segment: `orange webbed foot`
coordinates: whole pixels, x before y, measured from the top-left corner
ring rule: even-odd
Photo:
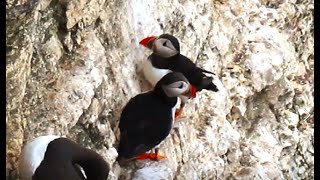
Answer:
[[[183,110],[185,105],[185,103],[181,103],[180,108],[176,110],[175,115],[175,120],[177,120],[183,118],[182,115]]]
[[[181,118],[182,112],[183,111],[181,107],[180,109],[178,109],[175,113],[175,119],[177,119]]]
[[[166,158],[166,157],[165,155],[161,155],[156,153],[144,153],[136,157],[136,159],[141,160],[149,159],[152,160],[156,161]]]
[[[174,119],[176,120],[184,118],[182,116],[183,109],[185,105],[185,103],[181,102],[180,107],[180,108],[176,110],[175,114],[175,118]]]

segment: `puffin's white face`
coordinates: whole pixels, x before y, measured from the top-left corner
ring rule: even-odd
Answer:
[[[188,94],[191,94],[191,88],[190,84],[184,81],[177,81],[167,85],[163,85],[162,87],[164,91],[167,95],[169,97],[176,97],[180,95],[187,96],[191,96]]]
[[[157,38],[159,39],[155,39],[153,44],[152,45],[152,49],[155,54],[157,54],[162,57],[166,58],[171,57],[179,53],[175,48],[171,42],[170,40],[163,38]]]

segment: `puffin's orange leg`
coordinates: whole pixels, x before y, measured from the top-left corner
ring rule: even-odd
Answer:
[[[158,148],[156,148],[155,151],[155,153],[144,153],[136,157],[136,159],[141,160],[149,159],[151,160],[158,161],[158,160],[166,158],[166,157],[167,156],[158,154]]]
[[[166,158],[166,156],[164,155],[160,155],[159,152],[159,148],[155,148],[155,152],[154,155],[151,155],[150,159],[153,160],[159,161],[158,160]]]
[[[180,119],[183,111],[184,105],[185,107],[185,103],[181,103],[180,108],[176,110],[175,115],[175,120],[179,119],[179,117]]]
[[[148,159],[149,158],[149,154],[151,153],[144,153],[136,157],[136,159],[141,160]]]

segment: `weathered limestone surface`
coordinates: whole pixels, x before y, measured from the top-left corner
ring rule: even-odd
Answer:
[[[6,61],[7,127],[6,145],[7,153],[7,179],[18,179],[17,160],[24,143],[39,135],[54,134],[63,135],[99,152],[113,168],[108,179],[161,180],[238,179],[314,179],[313,109],[314,55],[313,48],[314,36],[313,21],[314,2],[310,0],[284,0],[280,1],[256,0],[222,0],[218,1],[204,0],[188,1],[184,0],[156,1],[133,0],[129,1],[117,0],[7,0],[7,57]],[[139,40],[149,35],[158,35],[165,32],[175,35],[181,41],[181,51],[200,66],[216,73],[214,80],[220,91],[216,93],[202,91],[195,100],[187,104],[184,118],[177,122],[170,135],[161,146],[161,152],[169,157],[158,162],[138,161],[120,167],[115,160],[117,156],[116,147],[119,135],[117,127],[121,109],[132,96],[151,88],[142,75],[140,65],[151,52],[138,44]]]

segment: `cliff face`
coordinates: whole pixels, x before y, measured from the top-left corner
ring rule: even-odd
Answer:
[[[177,180],[200,179],[312,179],[314,175],[313,111],[314,83],[313,64],[314,60],[313,45],[314,38],[313,1],[307,0],[268,1],[264,0],[250,1],[171,0],[167,2],[135,0],[130,1],[114,0],[25,0],[15,1],[7,0],[7,57],[6,61],[7,127],[6,147],[7,151],[7,179],[17,179],[17,159],[24,143],[39,135],[54,134],[66,136],[100,153],[113,168],[108,179],[173,179]],[[187,104],[184,113],[185,118],[178,121],[170,135],[161,146],[161,151],[169,157],[158,162],[140,161],[121,167],[115,161],[117,154],[115,147],[118,141],[118,121],[122,108],[130,98],[151,88],[142,75],[140,65],[151,52],[138,44],[140,39],[150,35],[159,35],[165,32],[175,35],[181,42],[181,53],[190,58],[200,66],[216,73],[214,80],[220,91],[216,93],[205,91],[200,92],[195,100]]]

